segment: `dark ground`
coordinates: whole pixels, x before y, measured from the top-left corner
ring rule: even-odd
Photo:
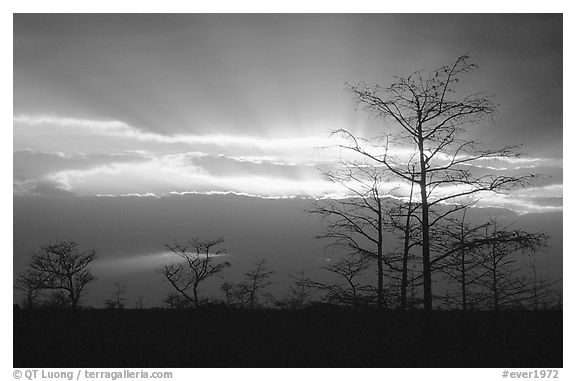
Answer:
[[[258,310],[252,311],[206,306],[197,310],[77,310],[14,310],[14,367],[183,367],[187,368],[200,367],[467,367],[562,368],[562,311],[529,311],[481,312],[435,311],[432,324],[433,338],[426,338],[424,314],[417,311],[407,313],[403,323],[399,312],[356,311],[329,307],[319,307],[302,310]]]

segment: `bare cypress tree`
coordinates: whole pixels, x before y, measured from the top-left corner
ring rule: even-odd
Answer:
[[[238,286],[240,294],[246,297],[250,309],[254,309],[258,303],[258,293],[273,283],[269,279],[275,272],[271,270],[267,267],[267,261],[264,259],[255,263],[253,269],[245,274],[246,280]]]
[[[460,219],[454,218],[451,224],[445,227],[445,231],[443,243],[444,251],[450,253],[442,260],[437,262],[436,268],[440,269],[447,277],[449,281],[457,283],[459,290],[455,295],[447,294],[447,301],[454,302],[461,307],[463,311],[468,311],[470,304],[476,305],[480,298],[477,294],[474,298],[473,289],[478,286],[479,279],[484,275],[484,271],[481,267],[482,259],[478,252],[479,246],[482,241],[482,232],[488,224],[477,225],[475,226],[466,222],[466,216],[468,209],[465,209]]]
[[[377,306],[380,310],[384,304],[384,278],[385,266],[391,264],[385,257],[384,249],[385,239],[384,231],[388,222],[384,220],[392,204],[383,196],[381,189],[383,184],[386,180],[382,168],[366,165],[360,162],[340,161],[340,167],[336,170],[325,173],[327,180],[339,184],[348,191],[349,197],[336,200],[325,200],[315,201],[311,213],[320,215],[326,231],[316,238],[333,240],[328,246],[334,246],[351,255],[357,254],[372,258],[376,261],[377,273]]]
[[[388,122],[385,133],[370,147],[370,143],[343,129],[335,131],[349,141],[340,146],[356,153],[378,165],[384,166],[397,180],[415,184],[419,188],[420,218],[422,241],[422,253],[424,308],[428,313],[432,308],[432,271],[431,230],[433,226],[448,215],[465,207],[458,204],[459,200],[483,191],[504,191],[516,186],[521,186],[533,179],[534,175],[506,176],[489,174],[476,176],[470,171],[470,164],[484,159],[499,159],[517,156],[515,145],[494,149],[482,149],[472,140],[465,138],[466,127],[476,125],[494,112],[497,106],[487,97],[481,93],[459,96],[456,91],[456,86],[461,77],[477,69],[467,56],[461,56],[451,65],[441,67],[429,73],[417,72],[409,76],[396,78],[396,82],[386,87],[375,85],[370,86],[362,84],[349,87],[360,106]],[[430,210],[448,202],[453,204],[433,218]],[[395,146],[409,147],[412,152],[405,157],[395,152]]]
[[[234,292],[235,288],[234,284],[227,282],[225,282],[221,284],[220,289],[224,294],[225,299],[225,303],[227,307],[231,307],[232,305]]]
[[[485,228],[484,236],[481,242],[480,251],[483,257],[480,265],[485,269],[484,276],[479,279],[481,285],[486,288],[490,297],[493,310],[498,311],[504,306],[512,304],[518,304],[527,298],[526,294],[530,292],[530,287],[517,274],[519,269],[515,267],[516,259],[514,255],[519,252],[535,252],[545,247],[548,237],[543,233],[533,234],[517,229],[502,228],[497,221],[492,220]]]
[[[25,294],[24,307],[30,309],[36,307],[36,300],[37,300],[41,290],[41,275],[37,271],[27,270],[26,272],[18,274],[15,279],[15,288],[21,291]]]
[[[81,252],[77,243],[73,241],[60,241],[42,246],[39,252],[32,255],[29,267],[31,271],[35,274],[38,289],[55,290],[65,296],[68,304],[72,309],[76,309],[87,286],[95,277],[87,267],[96,259],[96,254],[95,250],[90,250],[85,252]]]
[[[341,258],[333,264],[328,264],[322,268],[344,279],[344,283],[325,283],[316,281],[308,280],[309,286],[317,289],[325,293],[324,300],[330,303],[332,303],[357,307],[366,299],[372,299],[373,304],[374,287],[363,285],[358,278],[360,277],[368,270],[373,259],[359,253],[351,255],[347,255]]]
[[[166,264],[161,272],[175,289],[180,294],[189,301],[193,303],[195,307],[199,307],[199,301],[198,288],[201,282],[219,273],[231,265],[226,261],[220,261],[219,257],[227,252],[224,248],[217,248],[224,242],[223,238],[203,241],[196,238],[189,241],[188,245],[179,243],[169,244],[164,245],[170,250],[170,252],[183,259],[185,263]],[[188,294],[191,287],[192,295]]]

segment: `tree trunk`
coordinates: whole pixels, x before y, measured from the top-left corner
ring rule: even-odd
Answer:
[[[421,197],[422,223],[422,246],[423,268],[424,309],[427,315],[431,314],[432,306],[432,283],[431,272],[430,249],[429,224],[429,209],[427,197],[427,171],[424,156],[424,150],[421,125],[419,128],[419,144],[420,166],[420,181],[419,181]]]
[[[401,311],[406,311],[407,305],[407,298],[408,276],[408,258],[409,254],[410,234],[410,219],[412,211],[413,184],[413,183],[412,181],[407,213],[404,232],[404,245],[402,265],[401,295]]]
[[[464,216],[461,226],[461,235],[460,239],[461,251],[461,281],[462,303],[462,307],[463,311],[467,311],[467,301],[466,278],[466,273],[465,252],[464,243],[465,239],[464,230]]]
[[[404,241],[404,247],[402,267],[401,293],[401,310],[406,312],[407,304],[407,296],[408,276],[407,271],[408,273],[408,256],[409,252],[408,248],[409,242],[408,234],[407,230],[409,229],[409,215],[407,218],[405,234]]]
[[[499,308],[499,298],[497,280],[497,265],[495,255],[495,251],[493,248],[493,260],[492,277],[493,299],[493,303],[494,311],[498,312]]]
[[[466,277],[465,260],[465,255],[464,248],[462,248],[461,251],[461,283],[462,301],[462,305],[463,311],[467,311],[467,302]]]
[[[466,263],[465,259],[466,259],[465,241],[466,237],[465,232],[465,222],[466,214],[467,210],[465,209],[463,214],[461,223],[460,248],[460,256],[461,264],[460,262],[461,270],[461,281],[462,303],[462,307],[463,311],[467,311],[467,292]]]
[[[378,310],[382,310],[384,297],[383,292],[383,247],[382,218],[382,214],[381,209],[380,200],[378,200],[378,208],[379,206],[378,215],[378,256],[377,260],[378,274],[378,289],[377,291],[378,295],[377,306]]]
[[[194,304],[197,309],[199,305],[198,293],[197,291],[198,285],[198,283],[195,283],[193,286],[193,288]]]

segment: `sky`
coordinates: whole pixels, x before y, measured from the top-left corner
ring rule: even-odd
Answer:
[[[34,247],[53,239],[75,239],[101,250],[104,278],[112,276],[104,258],[118,268],[138,268],[126,260],[155,264],[154,260],[133,259],[146,254],[162,255],[162,242],[200,233],[232,236],[231,249],[245,259],[240,268],[256,258],[272,256],[284,273],[315,264],[323,245],[310,239],[321,226],[302,211],[308,198],[343,196],[343,190],[322,178],[320,169],[331,169],[340,152],[322,148],[339,142],[329,134],[340,127],[367,138],[378,135],[384,124],[357,108],[345,84],[370,83],[389,84],[397,77],[451,63],[465,53],[480,67],[464,79],[463,90],[484,91],[500,106],[493,119],[475,127],[470,135],[487,147],[522,144],[523,159],[488,163],[502,174],[537,173],[543,175],[535,187],[504,196],[485,197],[478,206],[509,211],[529,222],[537,218],[552,218],[551,233],[561,240],[562,192],[562,15],[398,14],[278,14],[130,15],[18,14],[14,16],[14,70],[13,164],[15,272],[19,270]],[[252,232],[264,232],[275,226],[296,226],[279,241],[283,245],[241,239],[235,226],[249,227]],[[560,259],[552,260],[555,275],[561,272],[561,242],[552,245]]]

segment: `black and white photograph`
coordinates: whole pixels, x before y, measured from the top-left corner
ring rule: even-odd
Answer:
[[[60,369],[45,379],[63,379],[67,368],[141,369],[160,368],[495,368],[494,379],[508,379],[508,370],[526,368],[530,378],[558,378],[563,362],[563,13],[328,13],[317,13],[13,13],[12,224],[12,340],[14,369]]]

